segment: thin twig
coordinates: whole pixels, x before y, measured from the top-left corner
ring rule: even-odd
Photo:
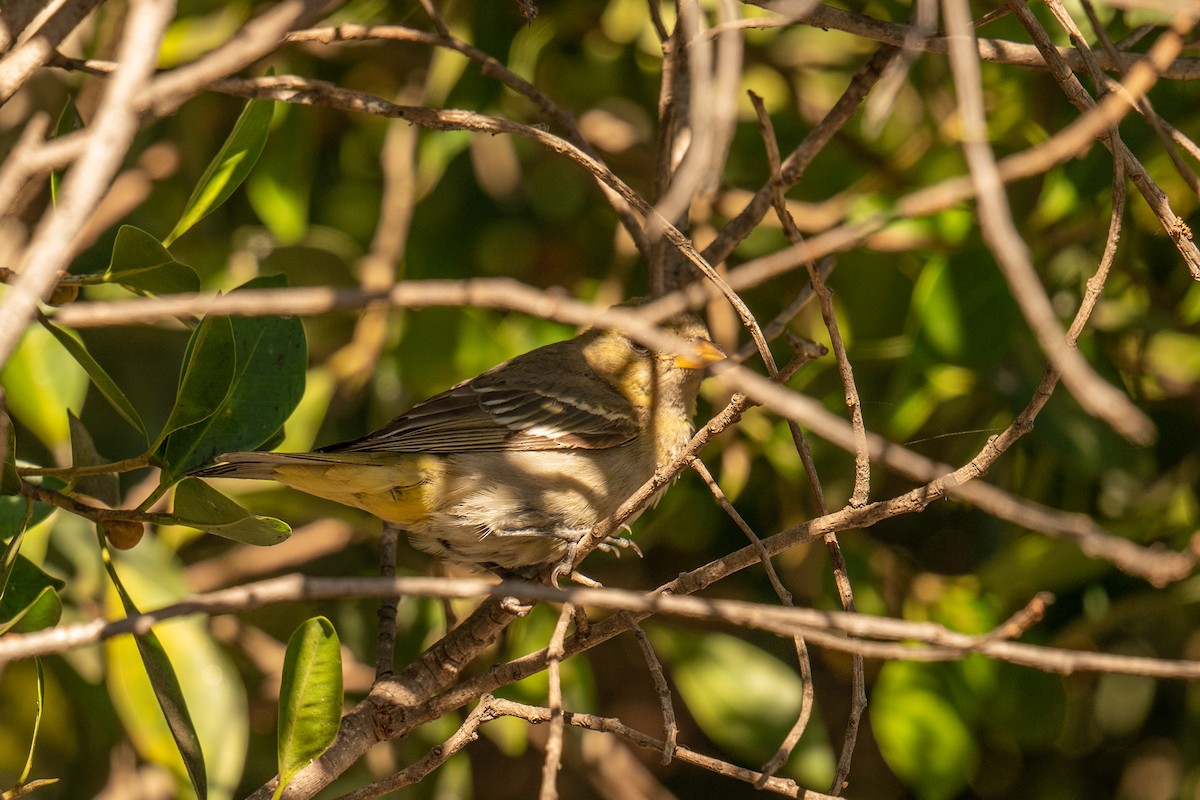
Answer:
[[[452,756],[477,739],[479,726],[497,717],[492,696],[485,694],[459,727],[449,738],[433,748],[423,757],[406,768],[395,773],[387,778],[373,782],[341,796],[338,800],[370,800],[418,783],[441,766]]]
[[[806,266],[814,293],[820,301],[823,317],[838,364],[855,439],[855,475],[854,488],[849,502],[851,507],[861,507],[869,501],[870,463],[862,414],[852,370],[838,328],[832,304],[832,295],[822,281],[817,266],[808,260]],[[772,203],[787,236],[794,246],[802,244],[804,239],[786,208],[781,162],[774,130],[761,99],[750,93],[756,109],[772,175]],[[837,770],[830,792],[837,795],[848,782],[850,767],[862,715],[866,708],[865,673],[862,655],[855,655],[852,665],[852,703]],[[823,537],[831,559],[835,581],[843,608],[848,612],[856,611],[851,582],[845,560],[835,534],[831,533]],[[824,493],[816,472],[807,441],[795,421],[789,421],[789,428],[805,468],[820,516],[828,513]],[[788,738],[793,747],[802,731],[796,724]],[[771,763],[778,769],[787,757],[778,753]]]
[[[654,750],[662,749],[663,743],[625,725],[616,719],[600,717],[588,714],[568,713],[566,717],[567,724],[590,730],[617,735],[643,748]],[[742,768],[728,762],[702,755],[686,747],[680,747],[678,751],[679,761],[700,767],[714,774],[724,776],[756,785],[762,775],[754,771]],[[492,707],[496,713],[510,715],[536,724],[548,720],[548,710],[497,698]],[[829,796],[805,789],[789,779],[770,778],[762,788],[779,795],[807,800],[830,800]]]
[[[618,612],[623,616],[625,623],[633,633],[641,651],[653,681],[663,719],[664,736],[660,762],[665,765],[670,763],[676,751],[679,730],[674,709],[672,695],[662,665],[655,652],[652,644],[635,617],[627,612]]]
[[[823,30],[836,30],[901,48],[910,35],[911,26],[887,21],[825,5],[820,5],[809,12],[799,15],[798,21]],[[980,59],[988,62],[1046,70],[1047,61],[1041,48],[1026,43],[1000,39],[978,38],[974,44]],[[1200,77],[1200,59],[1173,58],[1159,69],[1164,78],[1183,81],[1192,81]],[[1105,54],[1098,60],[1104,70],[1126,71],[1149,58],[1146,54],[1122,52],[1119,61],[1114,61]],[[790,9],[809,6],[808,0],[747,0],[753,4],[796,19]],[[933,53],[949,53],[950,36],[935,36],[919,40],[920,49]],[[1073,70],[1083,71],[1084,67],[1078,54],[1068,47],[1055,48],[1056,55]]]
[[[377,611],[379,623],[376,650],[376,680],[381,680],[393,674],[395,656],[398,598],[382,598]],[[395,525],[385,522],[379,541],[379,555],[380,577],[384,579],[395,578],[398,543],[400,531]]]
[[[1200,253],[1186,224],[1173,210],[1168,196],[1153,180],[1143,165],[1119,138],[1104,136],[1099,139],[1117,158],[1123,160],[1126,172],[1180,252],[1194,279],[1200,280]],[[1132,66],[1123,82],[1126,91],[1116,94],[1122,106],[1129,107],[1125,97],[1145,94],[1161,74],[1161,64],[1178,54],[1182,46],[1183,36],[1193,28],[1198,20],[1184,8],[1176,16],[1170,28],[1163,32],[1147,54],[1147,61]],[[1041,24],[1025,5],[1017,0],[1003,0],[1029,33],[1050,68],[1050,72],[1070,102],[1085,113],[1113,98],[1104,98],[1098,105],[1079,82]],[[1136,88],[1129,87],[1136,82]]]
[[[539,800],[558,800],[557,776],[562,764],[564,724],[564,714],[561,675],[561,663],[564,655],[563,644],[568,626],[574,615],[575,605],[564,602],[547,649],[549,659],[547,672],[548,680],[548,704],[550,725],[546,743]]]
[[[1184,162],[1175,148],[1171,138],[1179,131],[1168,125],[1154,110],[1147,95],[1141,95],[1135,99],[1137,110],[1149,123],[1162,144],[1176,171],[1196,194],[1200,196],[1200,177]],[[1063,5],[1057,0],[1048,4],[1057,19],[1070,28],[1072,39],[1088,67],[1099,92],[1103,93],[1107,83],[1102,76],[1098,75],[1099,67],[1094,56]],[[1090,0],[1082,0],[1081,4],[1105,52],[1111,58],[1119,57],[1119,52],[1097,14]],[[1191,141],[1184,135],[1183,140]]]
[[[792,638],[796,651],[802,686],[801,705],[796,720],[777,748],[775,754],[760,769],[762,776],[756,784],[756,788],[763,788],[767,780],[785,764],[806,729],[811,716],[814,692],[811,666],[807,646],[802,636],[798,635]],[[732,505],[711,474],[699,459],[693,459],[692,466],[701,476],[720,505],[760,552],[760,560],[776,594],[784,606],[793,606],[793,596],[783,585],[768,554],[762,546],[761,540],[751,527]]]

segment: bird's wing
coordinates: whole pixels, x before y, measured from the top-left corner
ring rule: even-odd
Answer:
[[[478,450],[542,450],[566,448],[600,449],[618,445],[637,435],[638,421],[632,404],[587,367],[560,357],[551,361],[555,368],[547,370],[536,360],[515,359],[419,404],[377,431],[363,438],[322,449],[324,453],[378,452],[417,452],[442,453]],[[534,352],[544,356],[546,347]]]

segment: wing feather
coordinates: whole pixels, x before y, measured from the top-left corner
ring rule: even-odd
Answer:
[[[490,450],[544,450],[564,448],[600,449],[615,446],[631,439],[638,431],[636,411],[627,399],[599,377],[579,358],[576,364],[560,356],[570,356],[570,350],[559,354],[552,373],[524,356],[513,359],[420,404],[367,437],[321,449],[324,453],[385,452],[412,452],[443,453]],[[544,361],[548,347],[525,354]]]

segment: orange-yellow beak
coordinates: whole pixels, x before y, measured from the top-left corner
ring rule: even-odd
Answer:
[[[717,345],[706,339],[698,339],[690,343],[692,347],[692,352],[675,356],[674,363],[676,367],[687,369],[702,369],[711,364],[723,360],[727,357],[725,352]]]

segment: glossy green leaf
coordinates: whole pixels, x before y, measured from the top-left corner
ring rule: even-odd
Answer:
[[[291,530],[287,524],[277,519],[251,514],[234,501],[197,478],[186,478],[176,486],[173,515],[179,524],[186,525],[220,536],[247,544],[265,546],[277,544],[289,538]]]
[[[163,243],[168,246],[227,199],[249,174],[265,146],[274,105],[272,101],[250,100],[247,104],[221,149],[209,165],[192,193],[178,222]]]
[[[975,771],[979,755],[970,727],[932,677],[931,665],[908,662],[889,662],[883,666],[871,698],[871,719],[880,750],[889,767],[923,800],[945,800],[959,795]]]
[[[204,754],[209,800],[231,800],[244,770],[249,732],[245,688],[226,650],[212,638],[207,619],[200,615],[172,620],[153,629],[173,665]],[[190,777],[162,713],[156,693],[140,662],[139,650],[132,636],[119,636],[105,642],[106,683],[115,708],[140,757],[171,770],[179,784],[174,796],[185,798],[191,795]],[[178,601],[189,593],[182,565],[173,551],[157,536],[148,536],[135,549],[114,554],[125,590],[141,608],[158,608]],[[105,594],[109,618],[120,618],[123,606],[115,588]]]
[[[68,98],[58,118],[53,135],[55,139],[84,128],[84,122],[72,97]],[[51,199],[53,205],[57,205],[58,193],[62,178],[62,170],[52,170],[50,177]]]
[[[108,270],[103,276],[103,282],[120,284],[136,291],[162,294],[196,292],[200,287],[200,279],[192,268],[175,260],[169,251],[152,235],[132,225],[122,225],[117,233]]]
[[[203,320],[193,333],[186,349],[176,400],[160,435],[160,441],[170,433],[198,422],[214,414],[228,393],[233,378],[236,362],[233,329],[229,319],[224,317],[213,317]]]
[[[177,403],[180,414],[172,413],[169,436],[155,454],[164,467],[164,482],[168,482],[228,451],[255,449],[279,431],[303,394],[308,352],[301,322],[293,317],[259,317],[222,320],[229,328],[229,340],[221,338],[219,347],[193,346]],[[284,285],[281,278],[258,278],[246,284],[245,289]],[[215,330],[222,321],[213,319],[200,325]],[[183,427],[177,421],[194,417],[193,423]],[[205,384],[206,375],[216,376]],[[228,388],[220,393],[222,383]]]
[[[55,325],[43,317],[40,320],[42,324],[85,371],[95,387],[119,415],[145,437],[146,429],[136,409],[125,394],[102,366],[95,360],[82,342],[69,332]]]
[[[0,373],[0,382],[5,390],[8,412],[24,425],[46,446],[54,450],[64,449],[69,439],[66,409],[80,411],[90,383],[87,374],[59,344],[51,333],[39,326],[29,326],[18,347]]]
[[[61,597],[54,589],[46,587],[26,606],[18,610],[10,620],[0,621],[0,636],[9,632],[20,633],[27,633],[54,627],[61,618],[63,609]],[[0,609],[0,616],[5,612]]]
[[[207,776],[200,741],[188,708],[175,670],[158,637],[152,629],[143,634],[134,636],[135,643],[156,698],[198,798],[202,800],[207,799]],[[105,563],[114,588],[119,596],[126,615],[136,615],[140,612],[123,585],[106,550]]]
[[[343,682],[339,639],[333,625],[324,617],[314,617],[302,624],[290,638],[285,655],[280,692],[278,736],[277,744],[279,783],[275,793],[277,799],[295,774],[326,750],[337,735],[343,702]]]
[[[11,566],[0,579],[0,634],[10,632],[28,632],[53,627],[59,621],[62,611],[62,603],[58,592],[65,586],[64,582],[49,575],[23,556],[16,554]],[[6,552],[6,560],[10,554]]]

